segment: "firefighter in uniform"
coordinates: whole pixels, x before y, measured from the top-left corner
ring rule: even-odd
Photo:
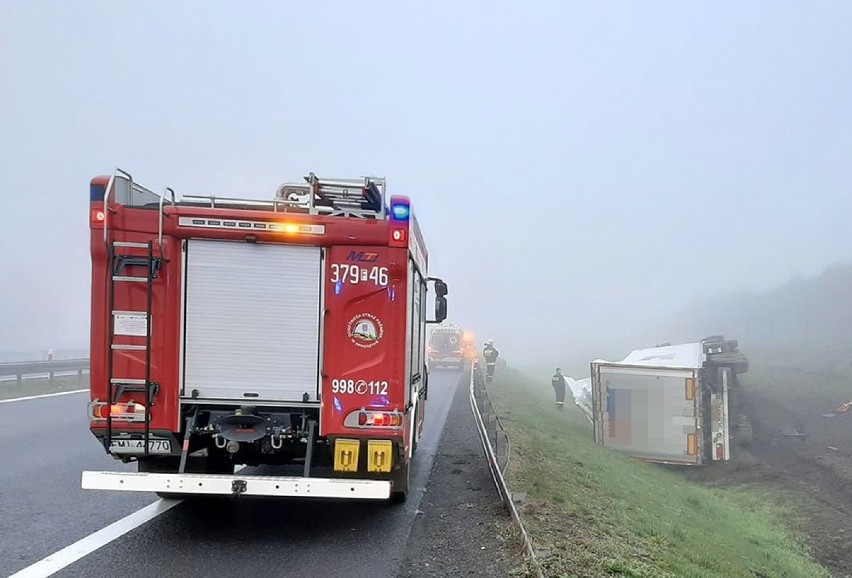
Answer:
[[[486,363],[486,381],[490,383],[493,379],[496,363],[499,353],[493,344],[493,340],[488,339],[485,343],[483,351],[483,357]]]
[[[557,407],[560,411],[564,409],[564,403],[567,385],[564,377],[561,368],[557,368],[555,373],[552,378],[552,384],[555,394]]]

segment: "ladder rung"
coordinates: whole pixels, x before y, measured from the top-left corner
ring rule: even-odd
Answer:
[[[148,283],[148,277],[128,276],[113,276],[113,281],[130,282],[143,282]]]
[[[116,241],[112,242],[114,247],[133,248],[143,248],[147,249],[149,247],[148,243],[129,242]]]
[[[111,384],[116,385],[146,385],[146,380],[142,379],[113,378],[110,381]]]
[[[143,345],[136,345],[116,344],[112,344],[111,347],[114,350],[140,351],[146,351],[147,347]]]

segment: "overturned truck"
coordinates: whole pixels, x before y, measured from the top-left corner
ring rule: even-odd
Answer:
[[[620,450],[647,461],[672,464],[697,465],[730,460],[732,445],[748,445],[751,440],[751,423],[742,408],[742,390],[738,376],[748,371],[748,359],[739,350],[737,341],[714,335],[698,342],[677,345],[663,344],[653,348],[634,351],[621,362],[594,361],[591,365],[592,415],[595,439],[598,444]]]

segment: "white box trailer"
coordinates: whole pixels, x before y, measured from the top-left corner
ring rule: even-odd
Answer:
[[[737,343],[717,336],[694,343],[661,346],[633,352],[621,362],[594,361],[591,365],[594,434],[596,443],[628,453],[643,460],[666,464],[698,465],[730,459],[732,441],[736,433],[737,442],[749,443],[751,437],[750,424],[740,410],[737,374],[747,372],[747,360],[737,349]]]

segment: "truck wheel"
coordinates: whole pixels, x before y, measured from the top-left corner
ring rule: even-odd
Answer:
[[[393,478],[392,491],[389,500],[390,504],[401,504],[406,501],[409,487],[409,465],[403,465],[396,473]]]
[[[752,444],[753,436],[753,431],[751,423],[747,417],[742,417],[737,429],[735,440],[740,447],[746,447]]]
[[[166,457],[140,457],[137,461],[138,471],[141,473],[177,473],[179,466],[179,458],[174,456]]]

